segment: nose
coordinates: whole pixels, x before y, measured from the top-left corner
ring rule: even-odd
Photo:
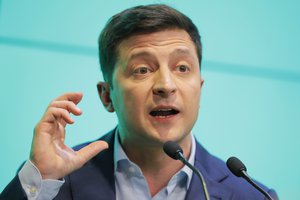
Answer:
[[[154,81],[153,92],[154,94],[165,98],[175,93],[177,89],[174,79],[174,78],[172,75],[172,74],[169,69],[161,69],[157,71]]]

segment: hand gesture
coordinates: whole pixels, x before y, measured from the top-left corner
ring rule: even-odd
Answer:
[[[43,179],[59,179],[69,174],[83,165],[90,159],[104,149],[108,148],[108,144],[103,141],[96,141],[77,151],[76,151],[65,145],[65,128],[67,124],[73,124],[74,120],[71,118],[70,113],[77,115],[81,115],[81,111],[76,105],[82,100],[82,93],[66,93],[50,103],[42,118],[36,126],[34,130],[34,134],[31,148],[30,159],[39,170]]]

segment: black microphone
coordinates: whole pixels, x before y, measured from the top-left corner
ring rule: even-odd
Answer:
[[[226,162],[227,166],[229,169],[235,176],[244,178],[247,181],[258,190],[266,197],[270,200],[273,200],[271,196],[255,183],[247,173],[246,171],[247,171],[246,167],[238,158],[234,157],[230,157]]]
[[[206,200],[210,200],[210,199],[206,185],[206,184],[202,175],[198,169],[197,169],[186,160],[183,154],[183,151],[181,147],[176,143],[172,141],[167,141],[169,142],[164,143],[163,148],[164,152],[170,157],[176,160],[180,160],[181,161],[191,169],[192,169],[193,172],[196,173],[199,178],[201,182],[204,193]]]

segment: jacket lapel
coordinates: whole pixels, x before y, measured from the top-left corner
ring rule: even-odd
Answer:
[[[97,155],[79,170],[70,175],[70,182],[72,193],[73,199],[76,200],[88,199],[91,200],[115,200],[116,198],[115,192],[114,171],[113,154],[114,130],[99,139],[104,140],[109,143],[109,149],[105,150]]]
[[[228,176],[228,171],[224,167],[222,163],[211,155],[196,141],[196,146],[195,167],[201,172],[206,183],[207,187],[211,200],[230,200],[232,196],[232,192],[222,183]],[[195,173],[194,173],[187,193],[186,200],[194,200],[205,199],[205,198],[201,183],[199,179]]]

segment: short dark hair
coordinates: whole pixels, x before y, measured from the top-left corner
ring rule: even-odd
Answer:
[[[99,50],[99,56],[101,68],[104,80],[112,84],[112,77],[115,65],[118,58],[118,47],[123,40],[135,35],[151,33],[163,30],[176,28],[185,30],[189,35],[195,45],[197,54],[199,60],[199,64],[201,67],[202,53],[202,46],[199,33],[197,28],[192,21],[192,20],[182,13],[171,7],[163,4],[154,4],[150,5],[146,5],[133,7],[125,10],[117,14],[110,18],[100,35],[98,40]]]

